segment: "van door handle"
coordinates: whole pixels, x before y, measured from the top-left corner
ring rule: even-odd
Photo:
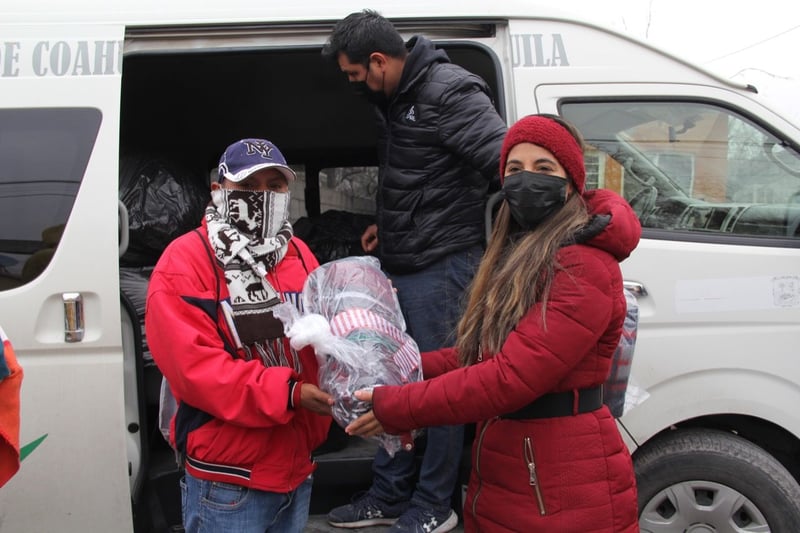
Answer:
[[[82,295],[79,293],[63,293],[62,298],[64,309],[65,341],[70,343],[82,341],[84,334],[84,317]]]
[[[124,203],[120,199],[118,202],[119,248],[119,257],[123,256],[127,250],[129,243],[129,216],[128,211]]]
[[[628,290],[634,294],[637,298],[647,296],[648,292],[644,286],[644,285],[638,282],[630,281],[623,281],[624,288]]]

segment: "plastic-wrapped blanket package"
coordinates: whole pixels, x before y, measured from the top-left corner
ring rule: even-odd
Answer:
[[[631,370],[638,329],[639,309],[635,294],[624,288],[627,308],[621,337],[612,359],[612,364],[609,376],[604,385],[604,401],[614,417],[618,418],[635,406],[641,403],[649,397],[649,393],[640,386],[631,375]]]
[[[295,350],[310,345],[315,349],[320,368],[319,373],[320,388],[334,396],[333,418],[343,427],[371,409],[371,405],[354,398],[355,391],[383,385],[399,385],[422,380],[419,350],[414,340],[405,332],[406,326],[396,295],[390,281],[381,270],[379,260],[369,256],[353,256],[325,263],[311,273],[304,285],[301,314],[292,303],[284,303],[273,309],[274,315],[284,322],[286,334]],[[409,450],[413,445],[413,435],[398,436],[380,435],[377,439],[391,456],[401,448]]]

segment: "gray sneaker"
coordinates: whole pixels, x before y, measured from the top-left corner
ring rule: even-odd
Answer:
[[[380,525],[392,525],[408,507],[408,502],[392,504],[379,499],[367,491],[362,495],[354,499],[352,503],[335,508],[329,512],[327,516],[328,522],[331,526],[343,528],[357,528]]]
[[[444,533],[452,530],[458,525],[458,518],[456,513],[451,509],[441,512],[416,506],[412,506],[404,513],[400,517],[386,533]]]

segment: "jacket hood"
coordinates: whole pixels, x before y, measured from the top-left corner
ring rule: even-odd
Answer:
[[[585,191],[583,197],[586,202],[588,210],[591,215],[610,216],[608,223],[597,235],[587,240],[584,244],[604,250],[611,254],[619,261],[626,259],[638,245],[641,234],[641,225],[637,216],[626,200],[612,191],[603,189]]]
[[[410,86],[414,84],[417,79],[425,70],[429,66],[435,63],[446,63],[450,62],[449,58],[445,51],[436,49],[432,42],[426,38],[421,36],[413,36],[406,44],[409,53],[406,59],[398,88],[397,94],[403,92]]]

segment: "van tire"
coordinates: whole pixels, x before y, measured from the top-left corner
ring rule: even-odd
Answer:
[[[706,429],[678,429],[667,433],[642,446],[634,455],[639,505],[639,523],[642,533],[660,533],[693,530],[705,524],[710,528],[701,531],[731,531],[731,521],[738,526],[738,531],[764,531],[767,525],[772,532],[794,531],[800,522],[800,486],[783,465],[763,449],[743,438],[725,431]]]

